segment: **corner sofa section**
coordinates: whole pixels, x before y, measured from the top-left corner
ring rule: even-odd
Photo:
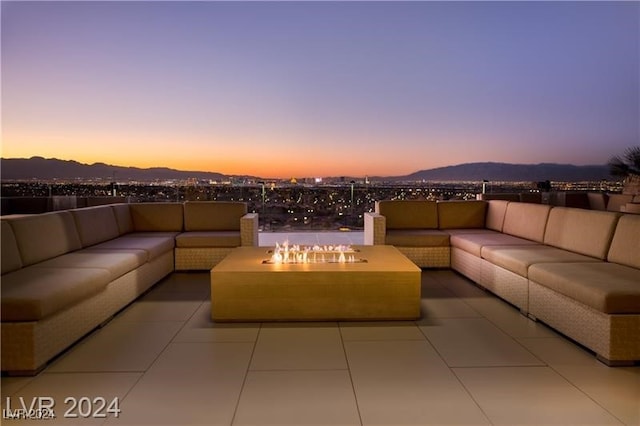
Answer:
[[[428,229],[410,228],[403,233],[443,232],[449,235],[450,263],[423,261],[427,258],[417,258],[421,267],[450,267],[519,308],[522,312],[545,323],[595,352],[600,360],[610,365],[640,361],[640,216],[636,215],[497,200],[460,202],[436,202],[437,228],[431,215]],[[434,202],[381,201],[365,221],[365,241],[374,244],[392,244],[396,220],[392,213],[390,221],[385,215],[387,203],[393,204],[391,211],[399,215],[402,210],[406,216],[418,216],[428,212],[432,215]],[[410,226],[419,225],[419,219],[414,217]],[[431,247],[417,247],[413,249],[429,251]],[[423,203],[429,207],[417,207],[416,203]],[[477,203],[484,203],[483,210]],[[481,210],[485,218],[480,219]]]
[[[180,203],[142,203],[138,204],[117,204],[34,215],[26,215],[2,218],[1,225],[2,247],[1,308],[2,370],[17,374],[34,374],[50,360],[83,336],[107,320],[175,269],[176,241],[184,232],[184,206]]]

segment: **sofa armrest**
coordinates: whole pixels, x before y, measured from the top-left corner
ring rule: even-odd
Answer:
[[[258,228],[259,224],[258,217],[258,213],[246,213],[240,220],[241,242],[241,246],[258,246]]]
[[[376,213],[365,212],[364,217],[364,245],[385,245],[386,223],[386,219],[383,215]]]

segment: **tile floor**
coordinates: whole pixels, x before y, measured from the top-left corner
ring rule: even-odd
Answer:
[[[177,273],[168,277],[106,325],[87,336],[36,377],[2,377],[2,408],[17,408],[22,400],[28,405],[36,397],[50,397],[56,404],[57,419],[36,424],[157,425],[550,425],[640,425],[640,367],[608,368],[585,350],[542,325],[522,316],[516,309],[485,292],[451,270],[423,271],[423,318],[416,322],[215,324],[210,321],[209,273]],[[328,234],[286,234],[292,243],[361,243],[362,233],[339,233],[330,240]],[[64,410],[72,408],[66,398],[84,402],[69,414],[89,414],[88,418],[64,418]],[[99,407],[101,401],[119,400],[119,418]],[[261,245],[270,245],[284,234],[261,234]],[[1,424],[23,424],[5,419]]]

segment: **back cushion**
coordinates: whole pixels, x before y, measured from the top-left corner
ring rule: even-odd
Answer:
[[[386,217],[386,227],[389,229],[437,229],[438,225],[437,206],[435,201],[397,200],[376,201],[376,212]]]
[[[487,204],[485,201],[477,201],[446,201],[437,203],[439,229],[446,229],[479,228],[484,228],[485,224],[485,219]]]
[[[1,227],[0,231],[1,239],[0,251],[1,257],[1,273],[3,274],[17,270],[22,267],[22,262],[14,234],[9,222],[3,220],[1,222]]]
[[[169,232],[181,232],[183,229],[183,207],[182,203],[141,203],[137,204],[129,204],[134,230],[140,232],[158,231]]]
[[[607,260],[613,262],[636,268],[640,268],[640,215],[626,214],[621,217],[617,224],[611,244]]]
[[[538,242],[542,242],[544,238],[546,223],[551,206],[546,205],[516,202],[511,202],[507,205],[502,232],[515,236],[531,240]]]
[[[109,206],[100,206],[71,210],[71,212],[74,217],[79,236],[83,247],[89,246],[118,237],[120,235],[113,209]]]
[[[619,215],[616,213],[564,207],[554,207],[550,212],[544,240],[545,244],[578,253],[602,259],[606,258]]]
[[[72,214],[67,211],[63,211],[22,217],[10,221],[13,230],[23,264],[26,266],[76,250],[82,247]]]
[[[247,207],[246,203],[238,202],[220,202],[185,202],[184,207],[184,219],[185,231],[233,231],[240,230],[240,220],[247,212]]]
[[[509,203],[509,201],[503,200],[489,200],[488,203],[485,226],[489,229],[501,232],[503,231],[503,227],[507,206]]]
[[[134,228],[130,210],[130,204],[115,204],[110,207],[114,210],[113,211],[120,234],[124,234],[129,233],[134,231]]]

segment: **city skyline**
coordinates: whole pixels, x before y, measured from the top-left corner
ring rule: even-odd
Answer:
[[[250,2],[2,2],[2,157],[52,157],[83,162],[210,171],[228,174],[282,177],[306,175],[402,175],[426,169],[472,162],[603,164],[611,157],[640,142],[640,4],[636,2]]]

